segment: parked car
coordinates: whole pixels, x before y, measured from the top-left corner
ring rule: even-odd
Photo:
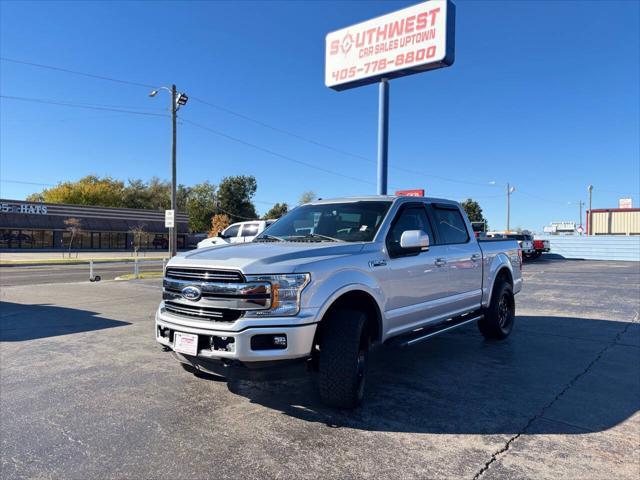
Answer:
[[[262,233],[265,229],[277,220],[270,219],[268,220],[260,220],[234,223],[221,232],[217,236],[206,238],[197,243],[197,248],[201,248],[231,244],[236,243],[243,243],[252,241],[258,234]]]
[[[345,408],[356,407],[364,398],[369,350],[380,345],[409,346],[456,327],[475,322],[486,339],[505,339],[513,329],[515,314],[515,294],[522,290],[521,251],[516,241],[497,239],[477,240],[464,211],[457,202],[430,198],[375,196],[312,202],[294,209],[251,242],[190,251],[169,261],[163,282],[163,297],[155,316],[156,341],[171,350],[186,370],[217,374],[232,378],[268,378],[276,374],[284,377],[316,370],[321,399],[328,405]]]

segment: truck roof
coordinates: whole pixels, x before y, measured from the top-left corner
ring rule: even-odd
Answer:
[[[364,201],[378,201],[401,202],[408,202],[418,200],[426,200],[432,202],[445,203],[458,205],[456,201],[447,199],[431,197],[398,196],[392,195],[370,195],[368,196],[360,196],[324,199],[309,202],[309,204],[321,204],[342,203]]]

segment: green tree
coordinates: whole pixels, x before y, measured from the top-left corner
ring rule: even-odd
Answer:
[[[302,193],[299,199],[299,204],[301,205],[312,202],[312,201],[316,199],[317,197],[316,193],[313,191],[307,191],[303,193]]]
[[[88,175],[75,182],[63,182],[52,188],[46,189],[39,193],[33,194],[27,197],[27,201],[41,201],[49,203],[61,203],[83,205],[94,205],[112,207],[123,207],[124,189],[124,183],[107,176],[102,178],[92,175]]]
[[[264,215],[263,219],[277,219],[288,213],[288,203],[277,203]]]
[[[211,220],[216,211],[216,195],[215,186],[207,181],[206,182],[189,187],[185,197],[186,211],[189,216],[189,227],[192,232],[207,232],[211,227]]]
[[[485,222],[485,230],[488,230],[488,224],[485,217],[484,218],[482,209],[477,201],[468,198],[462,202],[461,201],[461,205],[465,211],[471,222]]]
[[[217,199],[217,213],[227,214],[231,219],[232,223],[245,220],[254,219],[258,217],[252,198],[257,189],[257,183],[254,176],[246,176],[232,176],[223,178],[218,188]]]

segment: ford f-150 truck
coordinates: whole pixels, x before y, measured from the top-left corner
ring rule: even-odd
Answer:
[[[290,375],[297,369],[316,371],[320,397],[328,405],[352,409],[362,401],[365,390],[368,354],[373,346],[384,345],[407,346],[462,325],[476,321],[481,333],[488,339],[505,339],[513,328],[515,312],[514,296],[522,287],[522,254],[515,239],[478,241],[465,214],[458,203],[441,199],[406,197],[378,196],[319,201],[297,207],[259,235],[253,242],[195,250],[171,259],[165,268],[162,300],[155,317],[155,339],[173,352],[186,370],[217,374],[232,378],[268,378],[274,372]]]

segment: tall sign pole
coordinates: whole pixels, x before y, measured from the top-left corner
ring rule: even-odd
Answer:
[[[377,182],[377,195],[387,195],[388,167],[388,144],[389,122],[389,85],[386,79],[382,79],[379,84],[379,101],[378,124],[378,149]]]
[[[450,66],[454,63],[455,41],[455,5],[449,0],[430,0],[329,33],[326,37],[325,64],[325,85],[337,91],[379,83],[378,137],[377,188],[378,195],[387,195],[388,165],[389,100],[389,80],[426,71]]]

